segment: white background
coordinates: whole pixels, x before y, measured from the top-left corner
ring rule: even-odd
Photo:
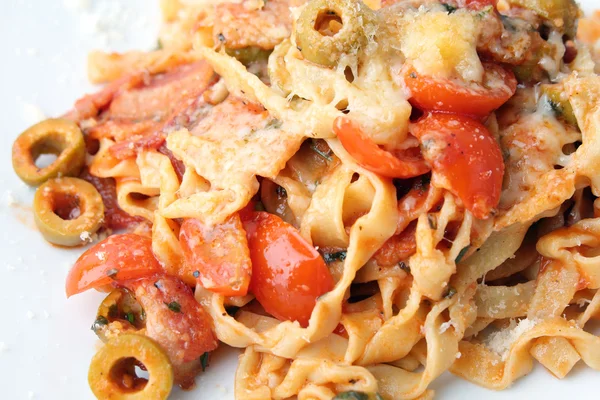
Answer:
[[[56,249],[47,244],[35,230],[30,209],[33,191],[20,182],[13,172],[10,160],[12,143],[18,134],[44,116],[57,116],[66,111],[81,94],[92,91],[85,74],[85,58],[88,51],[96,48],[121,51],[135,48],[147,50],[155,48],[159,19],[158,0],[0,0],[0,153],[0,247],[2,251],[0,262],[0,399],[93,399],[87,383],[87,371],[98,342],[90,328],[102,295],[94,292],[84,293],[67,301],[64,292],[65,275],[82,250]],[[434,382],[431,388],[436,390],[438,399],[484,398],[489,399],[530,399],[535,396],[546,399],[577,398],[584,395],[596,395],[600,385],[600,373],[591,371],[580,362],[566,379],[559,381],[538,366],[530,376],[520,380],[510,389],[500,393],[488,391],[446,374]],[[233,383],[237,351],[222,348],[213,356],[209,370],[197,379],[197,388],[191,392],[174,391],[171,397],[175,399],[233,399]],[[583,5],[600,7],[598,0],[586,0]]]

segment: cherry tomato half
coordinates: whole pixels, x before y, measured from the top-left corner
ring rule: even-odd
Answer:
[[[406,63],[401,72],[405,83],[411,94],[409,101],[413,106],[426,111],[437,111],[448,112],[478,116],[484,116],[498,108],[514,95],[516,90],[517,80],[511,71],[493,63],[483,63],[484,69],[483,83],[475,83],[465,84],[446,79],[440,79],[418,73],[412,65]]]
[[[246,229],[252,262],[252,275],[250,290],[266,311],[280,320],[287,320],[298,321],[303,327],[307,326],[318,297],[331,290],[334,285],[332,277],[324,261],[320,255],[300,234],[296,229],[275,215],[264,212],[255,212],[250,220],[244,221],[244,225]]]
[[[242,296],[247,294],[252,270],[252,266],[245,232],[238,214],[234,214],[226,221],[213,227],[208,227],[196,219],[186,219],[181,226],[179,235],[187,269],[191,269],[197,277],[198,282],[205,288],[213,292],[228,296]]]
[[[68,274],[66,284],[66,291],[67,297],[83,292],[91,288],[98,288],[117,281],[121,282],[127,280],[145,277],[164,272],[152,251],[152,242],[150,238],[145,237],[134,234],[119,234],[113,235],[93,246],[81,255]]]
[[[436,113],[432,113],[417,121],[413,126],[412,133],[420,140],[424,157],[432,167],[432,181],[436,186],[445,188],[462,200],[466,208],[472,212],[475,217],[482,219],[488,218],[499,201],[502,185],[504,170],[504,165],[501,151],[499,145],[484,125],[468,117],[459,115]]]
[[[343,146],[359,165],[371,171],[383,176],[393,178],[408,178],[421,175],[429,171],[428,167],[419,153],[417,155],[408,153],[400,154],[398,158],[393,154],[381,148],[366,135],[362,131],[358,125],[346,117],[338,117],[334,122],[334,131]]]

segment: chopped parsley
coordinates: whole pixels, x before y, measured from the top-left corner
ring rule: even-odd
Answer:
[[[331,154],[331,150],[330,150],[326,153],[319,148],[317,142],[314,140],[312,140],[311,145],[311,149],[316,153],[322,158],[327,161],[332,161]]]
[[[181,312],[181,307],[179,303],[174,301],[173,301],[169,303],[165,303],[167,306],[172,312],[179,313]]]
[[[209,352],[205,352],[200,358],[200,360],[203,373],[208,366],[209,360]]]
[[[407,273],[411,273],[410,265],[409,267],[405,262],[401,261],[398,265],[400,269],[406,272]]]
[[[280,129],[283,123],[281,120],[275,118],[273,119],[272,119],[266,124],[264,129]]]
[[[456,265],[457,264],[463,259],[470,247],[470,245],[467,245],[460,251],[455,260]]]
[[[133,313],[132,312],[128,312],[125,316],[125,317],[130,324],[134,324],[135,322],[135,317]]]
[[[457,10],[457,7],[455,7],[451,5],[443,3],[442,4],[442,5],[446,10],[448,13],[449,14],[450,14]]]
[[[336,261],[343,261],[345,260],[347,255],[347,251],[338,251],[340,252],[328,253],[323,253],[323,258],[327,265],[328,264],[329,264]]]

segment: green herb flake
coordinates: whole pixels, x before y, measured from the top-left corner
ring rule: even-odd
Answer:
[[[200,358],[201,365],[203,373],[205,371],[209,364],[209,352],[205,352]]]
[[[405,272],[410,274],[411,272],[410,266],[408,266],[405,262],[401,261],[398,265],[401,270],[405,271]]]
[[[200,275],[199,271],[194,271],[193,274],[194,278],[198,278]]]
[[[342,392],[335,396],[332,400],[369,400],[369,395],[363,392],[355,391],[349,391],[345,392]]]
[[[179,313],[181,312],[181,307],[179,303],[174,301],[173,301],[169,303],[165,303],[167,306],[172,312]]]
[[[345,260],[347,255],[347,251],[339,251],[341,252],[329,253],[323,253],[323,258],[327,265],[328,264],[329,264],[336,261],[343,261]]]
[[[317,144],[314,140],[312,140],[311,147],[312,150],[318,155],[325,160],[329,162],[332,161],[331,154],[330,150],[328,153],[323,152],[321,149],[320,150]]]
[[[281,120],[274,118],[276,119],[272,119],[266,124],[264,129],[280,129],[283,123]]]
[[[134,324],[135,320],[135,317],[133,313],[131,312],[130,312],[125,315],[125,316],[127,320],[130,324]]]
[[[442,5],[448,13],[449,14],[450,14],[457,10],[457,7],[455,7],[451,5],[443,3],[442,4]]]
[[[470,245],[467,245],[460,251],[455,260],[455,263],[458,264],[464,257],[468,251],[470,247]]]

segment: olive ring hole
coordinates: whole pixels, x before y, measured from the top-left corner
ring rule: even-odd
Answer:
[[[318,13],[318,14],[315,20],[314,29],[318,32],[323,36],[327,36],[332,37],[339,33],[342,30],[343,26],[342,18],[338,14],[338,13],[332,10],[326,10]]]
[[[52,194],[52,210],[57,216],[63,220],[73,220],[78,218],[81,214],[82,209],[81,201],[78,196],[69,193],[63,192],[57,192]]]
[[[51,134],[51,135],[44,137],[32,146],[31,151],[31,157],[36,167],[42,169],[52,166],[58,159],[68,145],[62,142],[60,135],[56,134]]]
[[[145,387],[149,380],[149,375],[144,365],[134,357],[128,357],[117,360],[112,367],[109,374],[110,380],[124,392],[131,393],[142,391]]]

